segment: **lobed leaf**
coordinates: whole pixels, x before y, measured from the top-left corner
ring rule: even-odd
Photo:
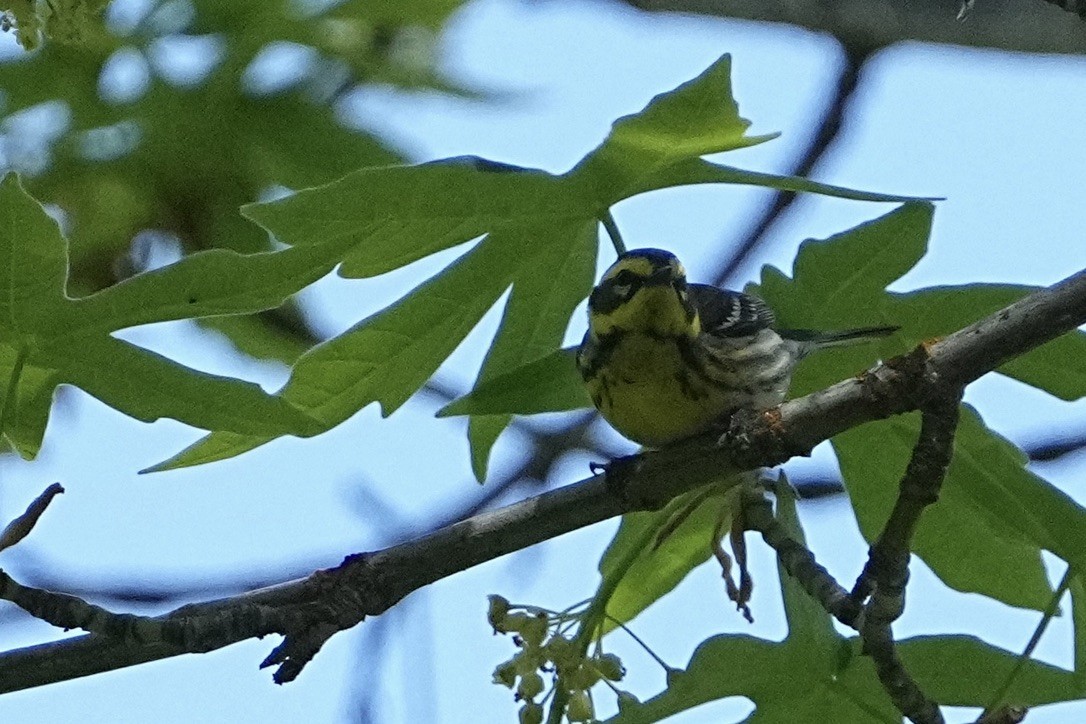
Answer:
[[[599,569],[603,579],[616,575],[616,565],[631,555],[636,557],[611,594],[606,607],[608,618],[603,625],[604,633],[631,621],[650,605],[674,589],[692,570],[712,557],[712,534],[719,516],[730,517],[731,495],[714,494],[707,497],[700,491],[692,491],[674,500],[661,510],[624,515],[618,531],[601,558]],[[677,526],[673,526],[674,515],[693,504],[697,504]],[[719,604],[723,610],[729,608],[722,594]]]
[[[960,591],[978,592],[1014,606],[1043,609],[1052,594],[1039,551],[1046,548],[1076,561],[1084,554],[1070,541],[1086,524],[1081,508],[1024,467],[1021,452],[986,429],[973,410],[965,405],[955,441],[954,456],[937,504],[926,509],[914,537],[914,550],[947,585]],[[877,537],[897,495],[897,485],[919,432],[918,417],[913,415],[855,428],[832,439],[861,530],[869,542]],[[1045,521],[1048,514],[1056,517],[1051,523]]]
[[[1080,570],[1071,579],[1069,588],[1072,600],[1071,613],[1074,631],[1074,669],[1077,687],[1080,691],[1086,688],[1086,583],[1083,578]]]
[[[917,551],[946,583],[960,590],[980,591],[1014,605],[1041,608],[1047,600],[1048,586],[1039,558],[1040,549],[1052,550],[1069,561],[1082,556],[1071,542],[1081,532],[1081,509],[1064,495],[1024,469],[1024,456],[1012,446],[986,429],[973,413],[966,411],[958,433],[956,455],[939,504],[926,512],[917,537]],[[931,222],[931,206],[912,202],[876,220],[826,240],[804,242],[794,264],[793,280],[767,266],[758,292],[774,307],[781,327],[837,329],[873,324],[900,324],[902,330],[877,345],[878,356],[889,357],[923,341],[959,329],[1033,290],[1009,285],[973,285],[891,294],[882,290],[910,269],[923,256]],[[862,531],[873,541],[892,505],[899,479],[916,436],[916,419],[901,418],[852,430],[834,440]],[[1074,333],[1032,352],[999,370],[1066,398],[1084,394],[1083,373],[1086,368],[1086,335]],[[800,395],[823,387],[870,365],[877,355],[871,344],[819,353],[803,363],[793,379],[792,395]],[[1056,524],[1043,524],[1044,516],[1052,516]]]
[[[625,724],[656,722],[699,705],[732,696],[743,696],[754,702],[756,709],[746,722],[793,722],[797,721],[898,722],[901,718],[883,692],[868,661],[852,655],[849,643],[835,631],[828,615],[789,575],[779,569],[789,631],[783,642],[771,642],[744,635],[717,635],[699,644],[686,669],[670,675],[668,689],[644,703],[624,705],[609,722]],[[783,482],[778,486],[777,519],[797,541],[804,541],[792,498]]]
[[[138,318],[149,322],[182,305],[186,317],[221,311],[222,300],[201,301],[190,296],[201,285],[200,273],[207,270],[204,258],[192,257],[156,275],[169,281],[150,288],[140,281],[90,300],[72,300],[65,295],[67,252],[57,225],[21,187],[14,173],[0,182],[0,374],[15,386],[13,409],[6,412],[4,432],[23,456],[32,457],[39,448],[55,386],[66,383],[79,386],[105,403],[145,421],[168,416],[203,428],[262,433],[311,430],[314,423],[284,400],[268,394],[252,383],[198,372],[109,336],[110,332]],[[235,274],[223,273],[217,283],[227,287],[231,278],[237,292],[248,286],[248,295],[232,302],[232,309],[243,309],[245,303],[262,309],[280,302],[283,288],[264,288],[258,279],[241,280]],[[277,265],[285,279],[293,267],[293,257],[267,255],[265,267]],[[115,304],[116,299],[141,288],[145,293]],[[304,285],[304,275],[294,273],[295,284]],[[150,310],[138,311],[145,300]]]
[[[548,358],[558,348],[572,312],[591,287],[596,255],[598,219],[610,205],[633,193],[680,183],[751,183],[868,198],[891,198],[709,164],[700,157],[766,140],[748,136],[729,89],[730,60],[725,56],[694,80],[655,98],[642,112],[618,120],[606,140],[570,173],[559,176],[474,158],[454,159],[409,167],[366,168],[278,201],[245,206],[243,211],[288,248],[273,251],[237,218],[192,193],[213,197],[271,183],[309,183],[317,172],[306,153],[274,135],[269,119],[286,114],[316,148],[325,136],[350,149],[339,160],[380,157],[338,133],[308,133],[323,126],[294,95],[255,96],[240,103],[219,103],[236,92],[231,72],[214,73],[194,91],[204,106],[227,105],[246,134],[222,133],[211,113],[196,118],[199,135],[216,141],[197,155],[185,147],[194,130],[180,131],[197,97],[186,97],[183,109],[172,90],[153,84],[121,120],[112,107],[98,105],[87,85],[92,74],[76,77],[73,116],[76,127],[103,127],[128,144],[97,169],[116,182],[106,208],[133,231],[150,224],[150,209],[182,204],[176,215],[194,214],[208,223],[183,230],[229,241],[234,250],[210,250],[79,299],[67,299],[64,246],[55,230],[29,229],[30,236],[53,235],[49,243],[33,247],[43,257],[33,261],[19,248],[9,260],[11,356],[23,345],[30,350],[24,374],[37,385],[27,395],[17,389],[12,435],[27,453],[35,449],[52,383],[72,382],[142,420],[169,416],[212,431],[208,437],[172,459],[167,467],[233,455],[284,435],[313,435],[334,426],[374,401],[388,415],[415,392],[505,292],[510,290],[501,325],[477,379],[478,397],[446,410],[473,410],[469,432],[476,475],[483,478],[490,448],[512,412],[583,403],[583,392],[497,389],[525,377],[516,370]],[[454,246],[480,239],[461,259],[378,314],[298,357],[287,385],[273,396],[248,383],[202,374],[108,337],[111,331],[156,321],[247,314],[269,310],[336,267],[342,277],[359,278],[377,275]],[[86,159],[59,153],[51,190],[66,193],[78,233],[96,233],[89,210],[101,207],[102,187],[74,189],[68,180],[86,172]],[[9,100],[13,109],[24,108],[72,90],[54,73],[39,84],[21,84]],[[200,28],[231,27],[238,7],[201,2],[196,16]],[[373,14],[414,18],[412,8],[355,8],[345,5],[335,10],[337,21],[356,22]],[[147,154],[174,164],[144,184],[133,173]],[[264,33],[277,27],[278,12],[267,12],[245,32]],[[224,159],[233,159],[239,177],[224,180],[217,175]],[[502,400],[503,411],[483,414],[477,400]],[[35,69],[56,61],[49,47],[33,62]],[[304,23],[296,28],[299,42],[318,42]],[[423,11],[424,17],[444,17],[456,3]],[[93,367],[112,356],[118,360],[110,376]],[[25,77],[26,68],[3,66],[0,76]],[[51,224],[35,205],[27,224]],[[170,383],[141,395],[139,390],[154,379]],[[220,322],[218,328],[239,335],[246,326]],[[262,350],[269,342],[239,341]],[[216,402],[198,404],[204,394]]]
[[[527,274],[534,269],[536,255],[525,254],[513,234],[493,233],[449,267],[393,305],[339,336],[314,348],[299,359],[285,388],[280,393],[287,401],[319,421],[323,429],[329,429],[373,401],[379,402],[385,415],[400,407],[432,374],[516,278],[494,272],[500,269]],[[219,433],[214,433],[170,461],[170,468],[205,459],[204,445],[224,451]],[[258,435],[247,439],[229,435],[237,452],[251,449],[268,441]],[[583,244],[584,236],[561,236],[564,244]],[[536,254],[543,254],[548,248],[542,245]]]
[[[890,294],[883,303],[884,316],[903,326],[903,334],[916,340],[929,339],[953,332],[998,310],[1037,290],[1037,287],[1006,284],[971,284],[928,288],[902,294]],[[1076,331],[1058,338],[1002,365],[999,372],[1065,400],[1075,400],[1086,396],[1086,333]]]
[[[478,375],[476,387],[551,352],[560,345],[573,310],[591,288],[596,262],[597,224],[593,221],[573,228],[553,225],[536,229],[523,237],[524,247],[546,250],[533,258],[514,281],[499,329]],[[472,417],[469,426],[469,438],[472,454],[473,469],[478,480],[484,480],[490,451],[497,438],[509,422],[509,415]]]
[[[888,201],[903,197],[857,192],[801,179],[751,172],[702,161],[701,155],[726,151],[762,142],[770,137],[749,137],[744,135],[749,123],[740,117],[729,86],[730,58],[725,56],[698,77],[665,94],[658,95],[640,112],[617,120],[605,141],[559,181],[576,187],[581,201],[568,201],[574,213],[585,213],[584,223],[594,223],[600,212],[621,199],[653,189],[690,183],[742,183],[822,193],[858,199]],[[490,355],[476,383],[470,402],[445,407],[441,414],[479,414],[478,400],[485,397],[490,405],[499,400],[502,412],[523,414],[556,408],[556,403],[584,407],[584,395],[564,389],[554,393],[531,379],[534,367],[506,377],[516,367],[535,362],[539,355],[517,354],[494,364]],[[486,422],[473,420],[468,430],[473,449],[473,464],[479,477],[484,471],[484,456],[505,423],[496,418]],[[509,350],[520,350],[527,339],[517,332],[504,337],[500,333],[491,354],[506,345]],[[591,283],[580,281],[568,288],[578,293],[567,297],[561,308],[567,320],[572,305],[586,294]],[[546,196],[538,191],[532,195],[533,206],[523,201],[517,207],[519,213],[532,213]],[[554,319],[549,325],[551,339],[559,339],[565,320]],[[456,202],[457,210],[480,202],[472,197]],[[568,384],[570,377],[561,377],[562,384]],[[552,352],[555,345],[540,354]]]
[[[738,184],[765,187],[784,191],[814,193],[830,197],[861,201],[892,203],[938,200],[933,198],[923,199],[907,196],[862,191],[818,182],[810,179],[793,176],[784,176],[741,169],[696,158],[686,158],[662,167],[638,179],[636,184],[625,190],[623,198],[667,187],[700,184]]]

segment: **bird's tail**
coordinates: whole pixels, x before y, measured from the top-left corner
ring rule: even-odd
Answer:
[[[777,330],[781,337],[808,345],[812,348],[820,348],[840,346],[869,341],[890,335],[899,330],[899,326],[874,326],[840,331],[792,330]]]

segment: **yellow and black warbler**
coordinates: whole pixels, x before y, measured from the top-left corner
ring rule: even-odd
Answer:
[[[796,363],[815,349],[890,335],[897,327],[870,327],[837,332],[775,329],[774,313],[764,301],[754,296],[701,284],[687,284],[684,267],[672,253],[652,248],[627,251],[606,271],[588,299],[589,327],[578,352],[577,363],[591,397],[603,417],[624,436],[647,447],[657,447],[702,432],[727,414],[741,408],[761,410],[772,408],[784,401]]]

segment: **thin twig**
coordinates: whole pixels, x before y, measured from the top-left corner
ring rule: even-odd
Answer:
[[[809,176],[834,145],[843,126],[843,121],[858,87],[863,67],[868,57],[868,50],[845,47],[843,64],[839,71],[831,96],[816,131],[789,173],[794,176],[805,177]],[[769,231],[798,198],[796,192],[775,189],[770,202],[742,240],[737,243],[727,245],[730,250],[729,254],[720,264],[713,283],[722,287],[732,281],[740,269],[768,239]]]
[[[781,567],[791,576],[831,615],[843,624],[855,628],[862,608],[850,598],[848,593],[825,568],[818,564],[813,554],[807,547],[793,539],[774,515],[772,505],[763,491],[753,487],[748,487],[743,490],[742,508],[747,528],[761,534],[764,540],[776,553]]]
[[[54,483],[49,486],[30,504],[25,512],[16,518],[0,532],[0,551],[10,547],[18,543],[30,533],[55,496],[64,492],[64,489],[60,483]]]
[[[852,594],[857,602],[868,597],[860,630],[864,653],[872,658],[879,679],[896,707],[915,724],[942,724],[944,720],[937,704],[926,696],[904,666],[897,654],[891,627],[904,610],[906,587],[913,535],[924,509],[936,502],[953,453],[962,389],[957,387],[929,401],[923,408],[920,434],[901,482],[898,498],[881,534],[871,549],[869,559]]]
[[[1073,567],[1069,566],[1052,596],[1024,650],[1019,656],[1013,668],[1002,685],[993,696],[989,704],[985,708],[985,713],[999,711],[999,706],[1004,700],[1007,694],[1031,657],[1051,621],[1058,612],[1060,601],[1069,589],[1072,579],[1077,573]]]

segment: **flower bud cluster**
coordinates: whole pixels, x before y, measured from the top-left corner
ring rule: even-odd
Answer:
[[[488,620],[496,633],[513,634],[519,653],[495,668],[493,681],[514,691],[514,700],[525,702],[519,713],[521,724],[540,724],[543,718],[543,704],[536,700],[545,690],[542,673],[551,673],[552,687],[567,692],[566,718],[570,722],[590,722],[596,720],[590,689],[602,680],[619,681],[626,674],[620,659],[613,654],[583,655],[573,641],[558,631],[561,618],[537,609],[525,610],[512,606],[502,596],[490,595],[489,600]]]

